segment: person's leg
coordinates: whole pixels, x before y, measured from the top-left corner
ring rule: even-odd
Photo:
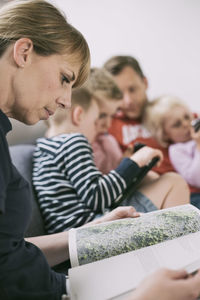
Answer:
[[[162,175],[158,178],[145,184],[145,183],[140,186],[138,190],[140,192],[143,194],[152,201],[155,206],[159,209],[176,206],[179,205],[188,204],[190,201],[190,194],[188,186],[186,182],[179,174],[173,172],[169,172]]]
[[[138,189],[145,184],[145,185],[152,182],[153,180],[154,182],[156,178],[157,180],[160,176],[159,174],[155,172],[150,170],[147,174],[142,180],[140,184],[138,185]]]
[[[120,205],[123,206],[133,206],[137,212],[141,213],[145,213],[153,211],[158,210],[158,209],[149,198],[147,198],[144,194],[139,191],[135,191],[132,195],[130,195],[126,198],[123,201]]]

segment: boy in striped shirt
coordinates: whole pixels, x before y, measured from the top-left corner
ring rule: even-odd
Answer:
[[[101,100],[94,96],[85,86],[74,91],[72,95],[72,106],[69,111],[61,109],[47,122],[49,127],[45,138],[38,139],[34,157],[33,182],[45,222],[46,229],[49,233],[53,233],[67,230],[71,228],[80,226],[104,214],[106,210],[111,210],[124,192],[132,183],[139,173],[141,168],[149,162],[154,156],[160,156],[160,163],[163,157],[160,151],[149,147],[145,147],[138,151],[129,158],[124,158],[117,168],[104,175],[98,170],[94,162],[91,144],[94,140],[96,136],[96,128],[99,116],[99,104]],[[159,203],[154,203],[139,190],[124,201],[124,205],[131,205],[141,212],[145,212],[155,210],[161,208],[168,207],[169,199],[173,194],[173,188],[169,187],[162,191],[163,196]],[[182,204],[188,203],[187,199],[182,199]]]

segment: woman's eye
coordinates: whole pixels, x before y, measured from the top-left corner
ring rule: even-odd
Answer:
[[[61,78],[62,84],[66,82],[66,83],[70,83],[69,79],[65,76],[63,74],[62,76],[62,80]]]

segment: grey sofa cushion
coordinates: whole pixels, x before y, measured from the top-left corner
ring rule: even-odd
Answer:
[[[28,229],[25,235],[26,237],[30,237],[42,235],[46,234],[43,221],[41,214],[35,194],[33,189],[32,182],[32,159],[34,148],[36,146],[28,144],[23,144],[25,145],[19,145],[11,146],[9,147],[12,161],[22,176],[29,182],[31,189],[31,193],[30,195],[33,207],[31,221]]]

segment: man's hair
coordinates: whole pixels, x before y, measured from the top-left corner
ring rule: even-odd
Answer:
[[[100,98],[104,98],[112,100],[121,100],[123,96],[122,92],[121,91],[115,82],[111,74],[103,68],[92,68],[89,75],[88,79],[85,84],[85,85],[91,92],[94,96],[100,100],[102,99]]]
[[[164,140],[164,125],[163,123],[165,115],[173,109],[173,108],[178,107],[184,107],[188,109],[188,106],[181,100],[177,97],[166,95],[165,95],[154,99],[146,105],[143,117],[143,120],[144,124],[147,128],[161,145],[165,147],[167,147],[169,143],[167,143],[169,142]]]
[[[86,111],[88,110],[91,105],[93,100],[93,96],[92,95],[88,89],[84,87],[79,87],[81,88],[74,89],[72,92],[71,108],[72,108],[78,105],[79,106],[80,106]],[[70,114],[70,109],[68,109],[58,108],[55,114],[51,117],[45,122],[49,128],[52,125],[59,125],[63,123],[68,117],[69,112]]]
[[[58,10],[55,6],[44,0],[22,0],[20,1],[13,1],[3,6],[0,10],[0,56],[2,56],[8,47],[20,38],[29,38],[33,43],[34,50],[38,55],[47,56],[54,54],[60,54],[66,56],[67,61],[81,66],[74,86],[80,86],[86,79],[88,75],[90,67],[90,54],[88,45],[82,34],[70,24],[67,22],[65,15]]]
[[[115,56],[113,57],[112,57],[108,60],[105,62],[104,67],[108,72],[115,76],[121,73],[122,70],[126,67],[130,67],[142,78],[144,78],[145,77],[143,72],[139,64],[139,63],[134,57],[130,56]]]

